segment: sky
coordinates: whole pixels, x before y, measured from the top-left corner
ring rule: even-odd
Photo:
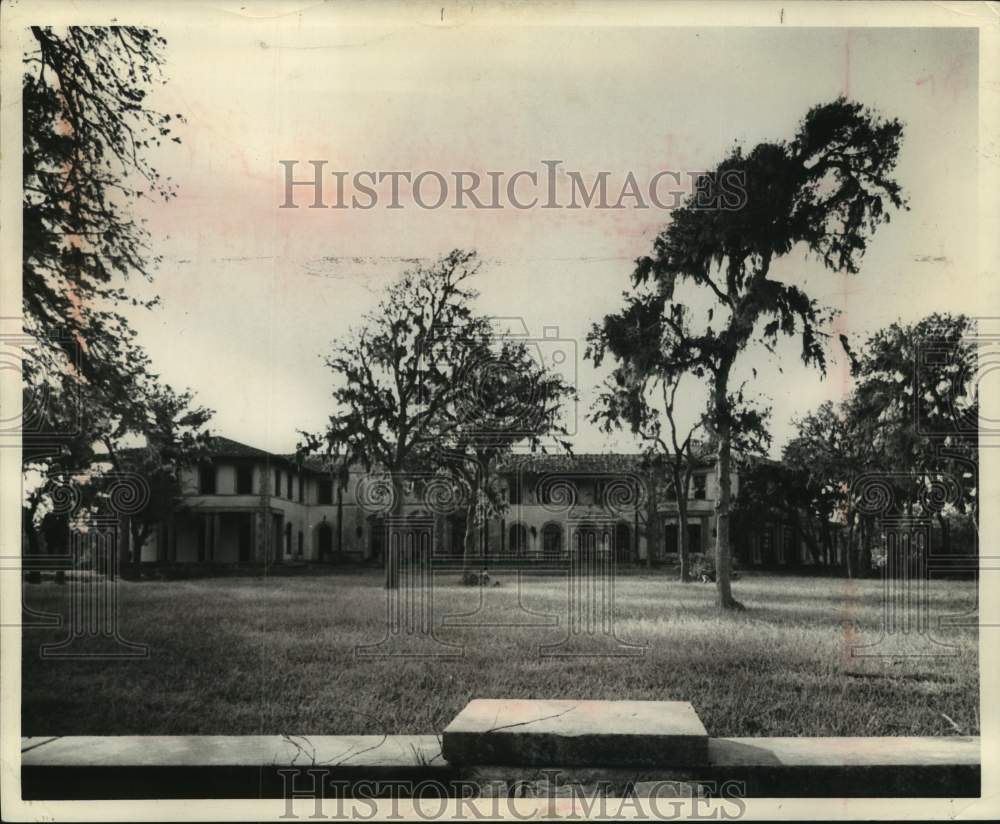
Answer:
[[[180,142],[157,150],[152,159],[178,185],[177,199],[141,205],[154,250],[164,258],[151,285],[132,283],[130,289],[161,296],[160,307],[131,317],[162,378],[214,409],[213,431],[262,448],[291,452],[301,430],[320,430],[332,411],[332,375],[322,361],[332,342],[374,305],[379,292],[414,259],[432,260],[454,248],[477,249],[482,261],[477,308],[487,314],[517,320],[530,336],[557,335],[543,345],[567,353],[578,388],[574,451],[635,450],[628,435],[606,436],[586,416],[604,373],[582,358],[590,325],[620,305],[635,258],[647,253],[670,213],[659,209],[422,209],[408,199],[401,209],[386,209],[387,189],[376,209],[283,209],[283,159],[300,161],[296,174],[305,176],[311,159],[327,160],[326,170],[440,171],[545,171],[541,161],[557,160],[589,181],[600,170],[610,171],[609,190],[616,194],[630,170],[643,183],[660,170],[710,169],[734,146],[790,138],[810,106],[845,95],[906,124],[897,175],[911,206],[879,230],[857,276],[831,274],[796,249],[773,270],[841,311],[839,330],[857,339],[895,320],[913,321],[933,311],[976,312],[977,40],[969,29],[844,29],[507,26],[503,28],[416,25],[397,28],[299,25],[295,19],[234,21],[211,28],[195,19],[165,27],[167,81],[148,101],[156,109],[184,115]],[[787,341],[770,360],[760,350],[745,353],[737,374],[771,407],[775,453],[789,437],[792,419],[851,389],[845,363],[836,360],[825,378],[800,365],[795,344]],[[692,381],[684,390],[686,415],[700,408],[703,388]]]

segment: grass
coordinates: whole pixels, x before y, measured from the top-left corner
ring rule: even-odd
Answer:
[[[690,700],[712,736],[854,736],[979,734],[979,689],[976,627],[942,628],[935,636],[954,645],[954,658],[852,658],[851,645],[877,638],[881,619],[881,582],[749,574],[734,585],[746,612],[719,615],[713,604],[713,587],[700,584],[682,586],[658,571],[619,578],[616,588],[616,635],[648,646],[643,657],[540,657],[537,647],[564,639],[567,597],[565,578],[525,575],[519,601],[530,610],[560,616],[560,627],[497,626],[533,619],[520,609],[515,573],[500,573],[503,587],[483,591],[458,586],[455,574],[437,577],[434,591],[434,618],[475,610],[481,593],[485,602],[475,617],[485,627],[437,627],[440,640],[464,646],[464,656],[455,659],[360,659],[353,654],[357,644],[371,644],[385,636],[385,592],[378,571],[283,577],[121,583],[120,614],[123,637],[149,645],[149,659],[128,661],[41,659],[41,643],[59,641],[67,631],[57,629],[27,629],[23,635],[22,735],[438,733],[471,698],[564,698]],[[941,616],[968,613],[977,603],[975,582],[934,581],[929,602],[933,626]],[[65,614],[68,588],[49,583],[25,586],[26,605]],[[596,640],[599,653],[618,649],[615,643]]]

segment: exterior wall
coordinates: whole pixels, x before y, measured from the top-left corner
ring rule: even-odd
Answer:
[[[372,559],[376,551],[375,530],[378,520],[359,503],[359,485],[365,473],[359,468],[351,470],[344,490],[334,483],[332,503],[319,504],[320,475],[314,471],[296,468],[280,458],[216,458],[216,494],[200,494],[198,468],[185,469],[182,478],[186,508],[143,548],[143,560],[199,561],[199,545],[206,562],[234,563],[240,560],[239,515],[252,518],[252,561],[318,561],[340,557],[360,561]],[[571,527],[589,524],[616,532],[619,559],[646,560],[648,551],[646,520],[649,512],[613,511],[602,504],[596,482],[608,482],[634,473],[624,471],[603,473],[565,472],[575,490],[575,501],[569,509],[539,502],[536,488],[541,475],[558,476],[564,473],[520,473],[521,500],[510,504],[505,516],[491,520],[484,531],[486,558],[546,559],[546,540],[552,559],[569,557]],[[718,485],[713,466],[696,472],[705,479],[705,499],[694,498],[694,483],[688,501],[689,522],[700,527],[700,546],[691,547],[695,551],[707,551],[714,545],[715,513]],[[462,551],[464,513],[459,517],[436,516],[435,553],[447,555]],[[676,504],[659,494],[657,515],[665,536],[677,519]],[[252,464],[252,494],[236,494],[237,466]],[[401,509],[404,515],[424,514],[416,495],[408,494]],[[551,552],[558,531],[558,553]],[[293,479],[291,499],[288,494],[289,475]],[[330,549],[330,556],[321,558],[322,548]],[[508,495],[513,481],[513,474],[507,478]],[[521,535],[524,539],[523,551],[518,545]],[[739,488],[734,476],[734,495]],[[299,482],[304,482],[300,501]],[[747,547],[747,562],[753,552]]]

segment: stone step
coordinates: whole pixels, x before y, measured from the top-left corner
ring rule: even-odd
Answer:
[[[453,765],[574,766],[670,766],[697,767],[708,762],[708,734],[690,703],[681,701],[638,701],[477,699],[470,702],[443,731],[442,745],[444,758]]]

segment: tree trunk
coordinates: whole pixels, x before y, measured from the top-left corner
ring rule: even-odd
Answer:
[[[480,487],[480,473],[477,465],[470,486],[470,500],[467,513],[463,546],[463,571],[467,572],[473,568],[474,562],[480,563],[480,554],[478,550],[482,543],[477,538],[476,523],[479,503]]]
[[[463,539],[463,571],[470,571],[473,566],[474,549],[475,543],[474,538],[475,504],[471,504],[467,509]]]
[[[871,524],[863,519],[861,525],[861,556],[859,565],[863,576],[870,577],[872,570],[871,537]]]
[[[820,560],[816,538],[814,531],[811,525],[807,523],[803,527],[801,532],[812,563],[814,565],[818,564]]]
[[[386,529],[383,552],[385,569],[385,589],[399,589],[399,565],[401,558],[393,558],[392,545],[392,535],[393,529]],[[404,501],[404,493],[402,479],[397,471],[392,471],[391,478],[393,501],[390,513],[391,518],[396,519],[402,516]]]
[[[135,579],[141,578],[141,557],[142,549],[148,537],[148,530],[142,525],[137,523],[134,517],[129,517],[128,521],[130,533],[130,555],[129,559],[130,569],[130,576]]]
[[[675,487],[678,491],[676,496],[678,507],[678,527],[679,579],[683,584],[691,581],[690,566],[690,555],[687,506],[686,497],[686,489],[675,483]]]
[[[849,525],[847,543],[845,554],[846,568],[847,578],[854,578],[854,566],[853,562],[854,548],[854,538],[855,526],[853,513],[848,517]]]
[[[717,374],[714,396],[715,413],[718,439],[717,471],[719,490],[719,497],[716,505],[717,521],[716,567],[717,603],[721,609],[738,609],[743,606],[733,598],[731,590],[731,559],[730,526],[732,498],[731,457],[731,436],[730,413],[728,402],[728,381],[730,365],[726,363]]]
[[[950,526],[942,511],[938,511],[936,515],[941,531],[941,550],[944,555],[949,555],[951,551],[950,530]]]

